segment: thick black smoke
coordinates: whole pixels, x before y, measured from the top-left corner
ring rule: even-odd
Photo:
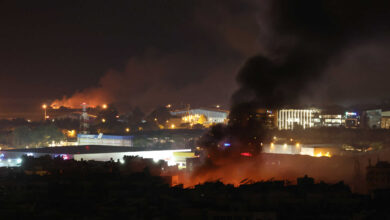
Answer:
[[[344,50],[358,45],[366,40],[378,38],[389,34],[390,1],[357,1],[319,0],[315,1],[307,0],[277,0],[269,2],[262,24],[266,34],[262,38],[266,45],[266,53],[249,59],[238,74],[237,79],[241,88],[232,96],[233,110],[242,103],[248,102],[265,108],[277,108],[283,106],[296,105],[301,93],[313,79],[317,79],[334,59],[338,57]]]
[[[365,41],[389,35],[390,1],[363,1],[349,0],[345,1],[333,0],[273,0],[260,3],[261,13],[258,18],[261,32],[260,40],[264,47],[262,53],[249,59],[238,73],[237,80],[240,86],[239,90],[232,95],[232,105],[229,126],[215,128],[204,137],[200,143],[214,150],[221,149],[221,143],[227,140],[235,144],[231,147],[243,151],[257,152],[262,143],[268,138],[266,131],[261,125],[258,108],[265,108],[271,109],[296,106],[301,94],[311,82],[321,76],[330,64],[339,57],[344,50],[357,46]]]

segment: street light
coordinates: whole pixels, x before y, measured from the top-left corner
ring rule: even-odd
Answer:
[[[46,109],[47,111],[47,105],[45,104],[43,104],[42,107],[44,110],[44,122],[47,118],[47,114]]]
[[[108,105],[107,107],[107,104],[103,104],[102,107],[103,109],[107,109]]]

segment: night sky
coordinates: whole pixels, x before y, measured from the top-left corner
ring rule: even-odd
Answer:
[[[269,13],[270,1],[241,1],[181,0],[95,1],[0,1],[0,117],[17,116],[33,117],[41,112],[41,103],[50,103],[57,99],[70,98],[69,105],[77,106],[79,102],[84,101],[94,104],[113,103],[125,110],[136,105],[147,111],[158,105],[164,105],[170,103],[189,103],[195,106],[207,106],[220,104],[229,109],[230,97],[238,87],[235,78],[240,68],[249,57],[258,54],[267,54],[267,49],[274,34],[269,21],[274,15]],[[378,102],[390,98],[389,73],[390,42],[388,30],[352,43],[338,52],[337,56],[329,62],[323,74],[305,87],[299,100],[309,103],[333,103],[346,104],[366,102]]]

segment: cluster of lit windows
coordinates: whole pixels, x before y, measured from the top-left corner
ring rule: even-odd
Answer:
[[[193,114],[195,115],[191,115],[183,116],[182,119],[185,123],[194,123],[198,122],[201,115],[199,114]]]

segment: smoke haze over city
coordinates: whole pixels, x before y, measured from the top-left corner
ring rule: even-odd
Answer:
[[[290,219],[390,219],[388,207],[390,200],[390,64],[390,1],[341,0],[148,0],[24,1],[0,1],[0,202],[0,215],[6,219],[52,218],[59,219]]]
[[[144,1],[107,3],[102,1],[81,2],[75,8],[71,3],[31,2],[23,3],[3,1],[1,17],[3,29],[3,48],[0,53],[3,61],[0,65],[1,79],[0,104],[2,117],[27,115],[38,116],[42,103],[52,103],[78,107],[83,102],[90,102],[91,106],[106,103],[117,103],[118,107],[139,106],[149,112],[153,106],[171,103],[189,103],[200,106],[223,105],[228,109],[231,96],[239,86],[234,79],[247,59],[256,54],[272,59],[281,59],[293,49],[298,47],[305,48],[313,47],[324,52],[315,52],[320,56],[317,60],[321,68],[312,68],[300,78],[294,78],[300,91],[298,100],[305,104],[320,103],[354,104],[363,102],[376,103],[387,99],[388,61],[389,42],[385,11],[388,6],[384,1],[368,5],[363,2],[321,2],[308,4],[304,1],[297,4],[280,1],[246,1]],[[323,16],[314,10],[340,8],[330,16],[336,20],[323,21],[325,25],[308,22],[311,15]],[[293,14],[279,14],[286,8],[291,9],[296,6],[299,21],[289,20]],[[307,33],[306,29],[317,27],[316,31]],[[312,41],[328,34],[329,38]],[[366,8],[370,9],[362,14],[357,13]]]

